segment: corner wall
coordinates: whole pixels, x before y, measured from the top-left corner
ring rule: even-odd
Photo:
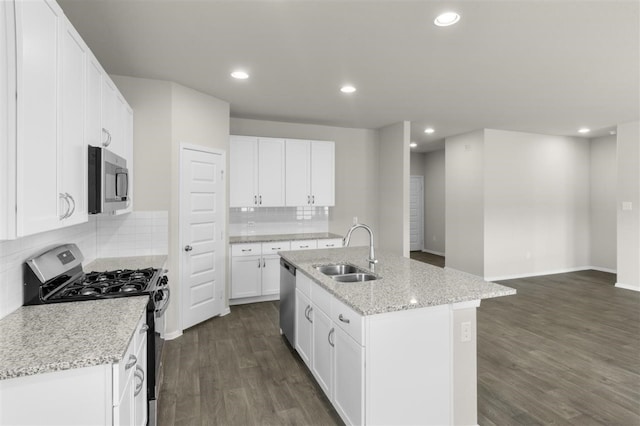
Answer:
[[[617,164],[618,168],[617,181],[617,279],[616,287],[625,288],[640,291],[640,121],[617,125]]]
[[[379,129],[379,171],[377,179],[378,187],[378,209],[380,226],[378,230],[374,229],[378,236],[378,246],[383,249],[409,258],[410,241],[409,204],[410,139],[410,124],[407,120]]]
[[[424,227],[424,250],[431,253],[445,256],[446,250],[445,240],[446,238],[446,215],[445,180],[446,176],[445,163],[445,149],[429,152],[424,155],[424,161],[423,165],[425,180],[425,191],[424,198],[425,202]]]
[[[590,254],[590,265],[594,268],[615,274],[617,266],[617,236],[616,199],[617,193],[613,190],[617,185],[616,135],[591,139],[590,144],[590,229],[589,233],[591,241]]]
[[[589,140],[582,138],[566,137],[487,129],[485,133],[484,150],[484,242],[484,277],[490,280],[555,273],[587,268],[590,264],[589,213]]]
[[[445,226],[446,250],[445,264],[447,268],[451,268],[484,277],[484,252],[485,248],[484,223],[484,129],[474,132],[449,138],[445,142],[445,174],[446,178],[445,189],[445,210],[446,222]]]

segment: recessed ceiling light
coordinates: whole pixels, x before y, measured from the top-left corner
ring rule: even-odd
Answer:
[[[423,131],[428,134],[433,134],[435,130],[432,128],[427,128]]]
[[[417,143],[413,142],[411,142],[410,145],[411,148],[413,148],[417,147]]]
[[[350,85],[346,85],[342,87],[341,87],[340,91],[344,93],[352,93],[356,91],[356,89],[354,86]]]
[[[434,24],[441,27],[448,26],[452,25],[456,23],[460,20],[460,15],[454,12],[448,12],[440,14],[434,21]]]
[[[249,78],[249,74],[244,71],[238,70],[235,71],[231,73],[231,75],[233,78],[238,79],[247,79]]]
[[[588,128],[581,128],[577,131],[582,134],[589,133],[590,131],[590,129]]]

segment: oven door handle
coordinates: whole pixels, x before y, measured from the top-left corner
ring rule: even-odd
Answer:
[[[168,286],[162,289],[162,291],[166,291],[166,298],[163,299],[164,301],[163,305],[158,309],[156,311],[156,315],[157,317],[161,317],[165,312],[168,307],[170,298],[170,290]]]

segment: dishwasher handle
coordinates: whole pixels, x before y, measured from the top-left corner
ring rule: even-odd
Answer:
[[[280,264],[282,268],[286,269],[291,275],[295,276],[296,274],[296,270],[295,266],[292,265],[283,259],[281,257],[280,262]]]

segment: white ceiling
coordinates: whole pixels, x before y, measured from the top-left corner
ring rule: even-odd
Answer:
[[[595,130],[588,136],[607,134],[616,124],[640,119],[640,1],[630,1],[390,1],[253,1],[175,0],[171,1],[57,0],[108,73],[174,81],[230,102],[232,117],[239,117],[362,128],[377,128],[403,120],[412,121],[412,139],[419,143],[418,151],[426,151],[442,145],[442,138],[482,128],[491,128],[560,135],[578,135],[577,129],[584,126]],[[432,24],[436,15],[447,10],[456,10],[462,17],[456,26],[441,28]],[[228,77],[234,68],[243,68],[251,74],[250,80],[240,81]],[[357,93],[344,95],[338,90],[345,82],[357,86]],[[429,125],[437,131],[429,136],[422,131]]]

